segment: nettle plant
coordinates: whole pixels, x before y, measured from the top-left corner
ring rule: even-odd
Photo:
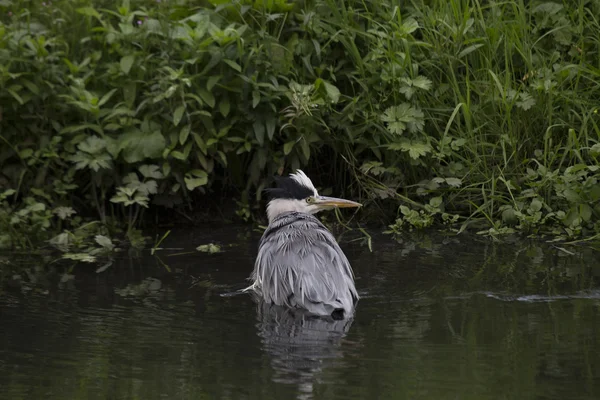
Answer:
[[[115,195],[109,200],[116,204],[120,204],[129,209],[128,216],[128,234],[134,228],[140,213],[141,207],[148,208],[150,196],[158,192],[158,185],[157,181],[165,177],[157,165],[143,165],[138,168],[138,172],[131,172],[123,178],[123,186],[117,187]]]
[[[515,198],[513,204],[502,206],[502,221],[509,226],[515,226],[521,230],[534,233],[547,232],[560,236],[577,237],[583,233],[587,235],[596,233],[600,227],[598,222],[594,215],[600,215],[600,167],[596,161],[590,164],[581,163],[562,169],[550,170],[537,162],[534,169],[529,167],[524,189],[519,192],[515,190]],[[592,154],[598,155],[598,148]]]
[[[281,11],[290,12],[290,5],[275,1],[270,11],[257,5],[191,9],[170,4],[126,1],[116,7],[111,3],[67,4],[16,11],[1,38],[3,64],[0,68],[3,88],[0,101],[8,120],[2,135],[13,146],[1,157],[11,165],[2,169],[14,188],[22,181],[21,191],[26,192],[41,185],[52,199],[82,205],[81,213],[88,215],[93,208],[103,224],[114,223],[126,215],[129,233],[155,194],[164,194],[178,202],[191,200],[194,193],[205,193],[216,180],[221,187],[242,187],[242,198],[255,191],[258,199],[266,179],[283,169],[303,166],[323,143],[327,126],[322,116],[340,99],[340,91],[327,79],[293,71],[298,44],[291,39],[288,52],[277,42],[286,21]]]

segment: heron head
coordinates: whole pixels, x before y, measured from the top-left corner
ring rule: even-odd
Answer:
[[[362,205],[356,202],[339,198],[329,197],[319,195],[311,180],[306,175],[303,171],[297,169],[296,173],[290,174],[290,176],[277,178],[277,188],[266,189],[272,196],[267,208],[268,219],[271,220],[281,213],[294,211],[314,214],[320,211],[336,208],[360,207]]]

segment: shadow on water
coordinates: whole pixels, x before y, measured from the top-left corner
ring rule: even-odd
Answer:
[[[249,295],[221,296],[248,285],[246,279],[252,269],[259,234],[229,227],[207,231],[186,231],[172,234],[163,245],[176,250],[164,250],[151,257],[147,251],[136,257],[124,256],[102,274],[78,264],[76,274],[67,274],[54,264],[49,268],[24,256],[0,254],[0,267],[5,275],[9,264],[20,264],[21,274],[0,289],[0,398],[21,399],[160,399],[351,399],[596,399],[600,397],[600,270],[596,252],[570,247],[571,254],[549,245],[526,241],[498,244],[477,238],[417,234],[398,242],[382,237],[374,237],[374,253],[347,236],[342,245],[355,270],[361,299],[353,321],[327,321],[254,302]],[[224,244],[222,253],[205,254],[192,251],[197,245],[209,242]]]

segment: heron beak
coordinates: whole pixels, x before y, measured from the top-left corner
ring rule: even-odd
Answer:
[[[352,201],[338,198],[319,196],[316,200],[315,204],[320,207],[325,208],[335,207],[340,208],[345,208],[360,207],[362,204]]]

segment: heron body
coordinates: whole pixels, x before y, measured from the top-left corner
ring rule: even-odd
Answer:
[[[278,187],[270,190],[272,197],[267,208],[269,224],[260,241],[258,254],[251,278],[253,284],[247,289],[252,289],[267,303],[300,309],[319,316],[330,316],[335,319],[349,318],[353,313],[355,305],[359,297],[355,288],[353,273],[349,262],[333,236],[327,229],[313,214],[319,211],[336,207],[359,207],[359,203],[341,199],[319,196],[311,181],[300,169],[294,174],[278,180]]]

